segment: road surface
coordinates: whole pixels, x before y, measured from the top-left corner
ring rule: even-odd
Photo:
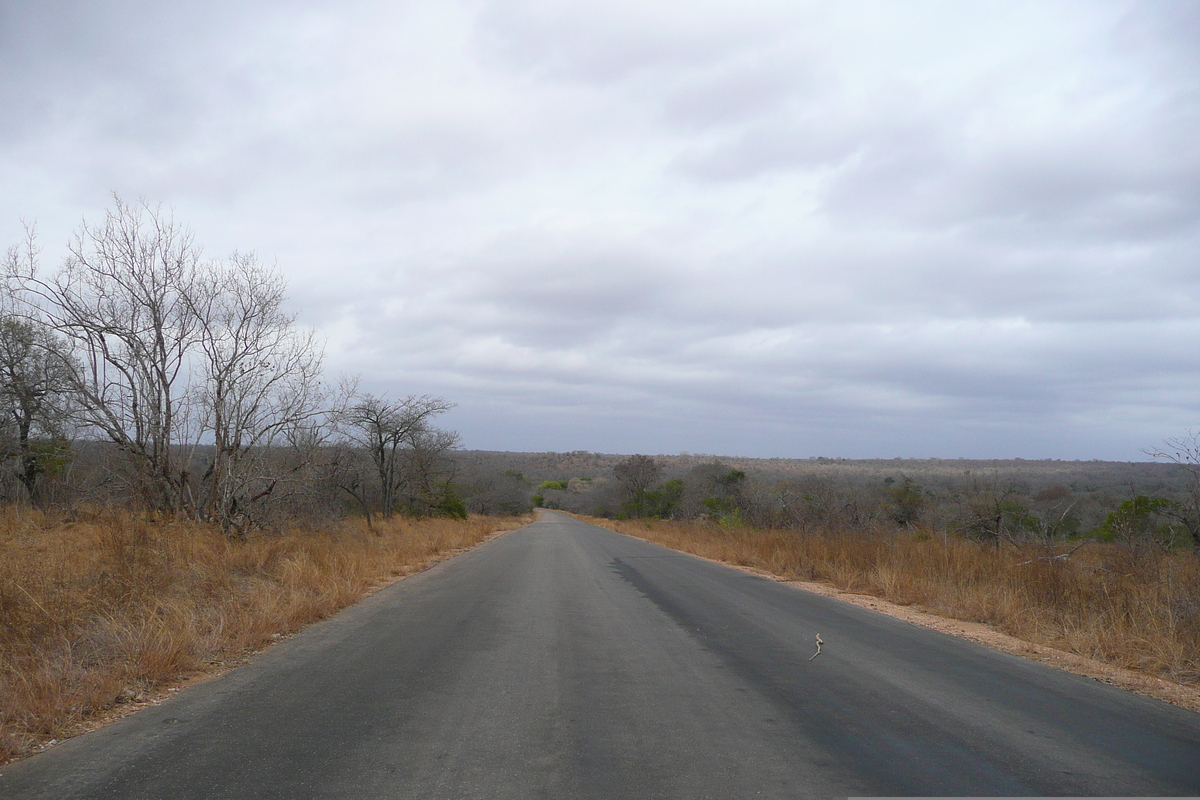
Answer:
[[[545,512],[539,521],[403,581],[255,657],[249,665],[186,690],[160,705],[0,770],[0,798],[659,798],[837,797],[879,795],[1200,795],[1200,715],[874,613]],[[811,661],[818,632],[824,641],[822,654]]]

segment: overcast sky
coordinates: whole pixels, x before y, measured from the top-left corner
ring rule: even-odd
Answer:
[[[445,420],[470,448],[786,456],[1146,459],[1143,450],[1200,423],[1200,2],[1098,2],[598,2],[69,2],[0,0],[0,245],[20,239],[22,217],[37,221],[51,269],[80,218],[98,219],[113,193],[170,205],[212,256],[254,249],[288,276],[293,308],[327,337],[329,374],[360,374],[366,388],[395,395],[434,393],[460,404]]]

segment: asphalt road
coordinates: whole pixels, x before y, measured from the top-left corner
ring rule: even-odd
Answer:
[[[184,691],[162,704],[0,770],[0,798],[659,798],[836,797],[875,795],[1200,795],[1200,715],[784,585],[657,547],[547,512],[538,522],[402,582],[254,658],[249,665]],[[810,661],[817,632],[825,642],[822,655]]]

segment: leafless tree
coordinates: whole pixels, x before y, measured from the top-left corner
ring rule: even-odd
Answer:
[[[224,263],[210,265],[187,298],[199,327],[197,407],[202,410],[204,438],[211,436],[214,453],[203,478],[197,509],[203,517],[218,521],[227,534],[255,523],[253,506],[270,496],[309,461],[301,458],[289,470],[280,470],[281,444],[296,452],[313,452],[321,437],[311,424],[328,412],[321,374],[323,350],[312,331],[297,328],[294,315],[283,312],[285,283],[277,270],[263,267],[254,255],[235,255]]]
[[[634,516],[644,516],[646,511],[646,495],[658,479],[661,469],[657,462],[650,456],[635,454],[620,462],[614,466],[614,476],[624,487],[628,493],[628,505]]]
[[[1078,530],[1080,522],[1074,508],[1079,503],[1068,488],[1060,486],[1053,486],[1038,491],[1029,499],[1027,510],[1031,533],[1035,534],[1042,544],[1050,546],[1058,539],[1064,538]]]
[[[374,468],[364,448],[357,446],[353,440],[344,439],[331,444],[327,469],[327,478],[341,492],[350,495],[363,513],[369,530],[373,530],[373,509],[377,499],[372,478]]]
[[[448,453],[459,445],[460,439],[456,432],[431,427],[412,436],[411,446],[404,451],[405,460],[400,475],[402,480],[395,495],[399,504],[411,514],[420,515],[443,513],[465,515],[465,508],[454,487],[457,473],[457,465],[447,457]]]
[[[436,428],[432,423],[435,418],[453,408],[454,404],[439,398],[424,396],[410,396],[397,402],[367,394],[349,408],[344,417],[346,433],[368,456],[379,496],[382,515],[388,517],[401,507],[415,513],[429,512],[436,503],[438,483],[448,479],[445,454],[458,444],[457,434]],[[343,472],[342,488],[362,504],[366,502],[366,482],[364,474],[350,470]]]
[[[811,475],[781,480],[773,488],[780,526],[807,529],[819,529],[847,525],[846,514],[847,489],[831,480]]]
[[[1194,552],[1200,557],[1200,431],[1188,431],[1187,435],[1166,440],[1163,447],[1148,451],[1148,455],[1174,464],[1181,468],[1185,481],[1183,499],[1170,505],[1163,510],[1164,514],[1186,528],[1192,539]]]
[[[66,341],[69,357],[62,359],[81,422],[125,453],[132,467],[131,484],[148,507],[173,513],[186,513],[219,522],[228,534],[258,523],[253,510],[281,494],[280,487],[308,478],[327,431],[319,420],[332,411],[321,379],[322,347],[311,332],[297,328],[294,316],[284,312],[284,282],[276,269],[263,267],[253,254],[203,262],[191,232],[158,207],[115,200],[102,225],[83,224],[69,246],[70,254],[59,271],[48,279],[39,275],[35,237],[30,228],[24,248],[9,250],[5,272],[11,294],[19,298],[24,319],[48,326]],[[211,445],[213,454],[202,477],[192,474],[192,464]]]
[[[661,472],[659,465],[651,456],[636,454],[625,459],[614,466],[614,475],[621,484],[632,494],[643,493],[649,490],[657,480]]]
[[[466,484],[469,494],[466,500],[468,509],[476,513],[511,515],[529,510],[529,496],[533,492],[524,476],[511,469],[502,471],[498,469],[483,471],[477,468],[469,471],[463,480]]]
[[[200,252],[190,231],[176,223],[171,215],[142,203],[133,206],[117,198],[100,226],[83,223],[69,245],[70,255],[56,275],[45,279],[38,274],[32,230],[24,254],[10,250],[6,271],[11,287],[22,294],[27,311],[38,316],[69,342],[74,356],[69,376],[84,422],[108,438],[133,459],[139,492],[150,507],[177,512],[184,509],[187,463],[177,446],[194,432],[195,419],[188,401],[188,380],[201,329],[189,303],[200,275]]]

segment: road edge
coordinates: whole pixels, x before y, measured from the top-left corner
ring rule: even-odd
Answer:
[[[799,590],[817,594],[851,604],[917,625],[1048,666],[1055,669],[1088,678],[1200,714],[1200,689],[1110,664],[1049,646],[1026,641],[1002,632],[985,623],[971,622],[944,616],[931,609],[917,605],[906,606],[874,596],[844,590],[829,583],[794,580],[754,567],[724,561],[673,548],[606,525],[607,520],[564,512],[560,512],[597,527],[700,559],[778,582]]]
[[[505,534],[524,529],[542,517],[535,513],[534,518],[517,527],[500,529],[491,532],[470,547],[452,549],[431,557],[410,571],[383,577],[366,589],[356,601],[339,609],[330,615],[312,621],[297,630],[284,634],[275,634],[271,641],[258,648],[246,651],[233,658],[218,662],[212,662],[148,693],[142,700],[114,705],[72,726],[59,738],[53,739],[5,761],[0,761],[0,770],[51,749],[65,742],[100,729],[144,710],[161,704],[181,691],[224,675],[250,663],[251,659],[304,632],[313,626],[327,621],[359,605],[371,597],[405,579],[419,575],[444,562],[484,546]],[[522,515],[513,519],[524,519],[529,515]]]

